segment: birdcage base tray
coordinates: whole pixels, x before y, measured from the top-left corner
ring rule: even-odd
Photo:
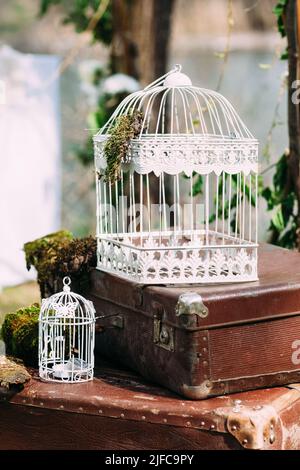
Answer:
[[[42,363],[40,367],[40,375],[41,379],[46,381],[61,382],[77,383],[82,382],[89,381],[93,379],[93,368],[88,368],[87,364],[77,364],[75,358],[75,361],[69,361],[64,363],[54,364],[50,364]]]
[[[178,286],[200,285],[218,285],[223,284],[225,285],[235,283],[239,284],[243,283],[252,282],[258,281],[258,276],[250,276],[246,279],[243,279],[235,277],[222,277],[211,279],[209,278],[200,280],[199,278],[195,278],[191,277],[189,280],[185,279],[175,279],[171,280],[166,278],[164,279],[158,279],[138,278],[133,278],[132,276],[125,273],[121,273],[109,268],[97,267],[96,269],[105,273],[116,275],[122,279],[127,280],[135,280],[135,282],[141,285],[151,285],[174,286]]]
[[[106,237],[102,236],[98,238],[98,269],[144,284],[208,284],[257,281],[257,244],[250,242],[245,242],[238,238],[211,231],[207,233],[202,230],[192,233],[188,230],[180,234],[175,234],[171,231],[165,233],[163,238],[160,233],[148,233],[125,235],[121,238]]]

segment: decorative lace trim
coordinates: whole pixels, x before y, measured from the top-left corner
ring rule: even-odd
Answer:
[[[162,172],[173,175],[184,173],[189,177],[194,172],[201,174],[207,174],[213,172],[219,175],[223,171],[232,174],[240,172],[247,174],[251,172],[257,173],[258,169],[258,143],[254,140],[223,139],[207,138],[184,138],[170,137],[156,139],[152,138],[137,139],[132,141],[129,150],[126,161],[123,161],[123,167],[125,171],[129,169],[140,174],[147,174],[153,172],[158,177]],[[101,173],[106,168],[106,162],[103,152],[104,141],[94,141],[95,150],[95,157],[96,167]]]
[[[257,247],[233,247],[205,248],[201,249],[197,248],[160,250],[140,250],[135,247],[118,246],[114,241],[98,239],[98,268],[107,271],[111,272],[138,282],[149,284],[205,283],[215,283],[251,281],[257,280]]]

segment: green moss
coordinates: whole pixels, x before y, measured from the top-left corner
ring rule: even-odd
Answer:
[[[8,313],[5,317],[1,330],[1,336],[6,346],[6,353],[15,357],[17,357],[23,360],[25,364],[34,366],[37,365],[38,353],[38,321],[40,309],[38,304],[31,305],[33,306],[20,309],[14,313]]]
[[[114,181],[120,177],[121,162],[126,157],[130,144],[130,140],[138,136],[142,129],[143,119],[143,114],[139,111],[135,110],[132,114],[126,115],[122,115],[118,117],[114,126],[112,129],[104,147],[104,153],[107,165],[105,173],[105,179],[107,180]]]
[[[33,366],[37,364],[38,354],[38,318],[28,318],[27,322],[26,322],[19,326],[15,331],[12,339],[14,354],[17,357],[22,358],[25,364]]]
[[[78,238],[74,238],[70,232],[65,231],[61,231],[56,233],[48,235],[37,240],[25,244],[24,249],[26,258],[27,268],[34,266],[37,271],[37,279],[40,286],[42,297],[47,297],[62,289],[62,280],[64,276],[70,276],[72,283],[72,290],[83,295],[88,286],[89,278],[88,274],[91,268],[96,266],[96,239],[92,237]]]
[[[6,347],[6,350],[8,354],[12,354],[12,345],[13,327],[13,323],[17,321],[18,315],[17,313],[9,313],[5,316],[1,329],[1,337],[5,343]]]
[[[46,281],[49,273],[54,269],[56,264],[59,250],[62,244],[69,242],[73,237],[72,233],[64,230],[47,235],[43,237],[27,243],[24,246],[26,264],[28,271],[33,266],[37,269],[39,281]]]

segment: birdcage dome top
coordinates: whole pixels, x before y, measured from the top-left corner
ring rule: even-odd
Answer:
[[[123,162],[124,169],[131,169],[141,174],[153,172],[158,176],[162,171],[171,174],[177,174],[183,172],[189,176],[195,171],[201,174],[206,174],[213,171],[219,175],[224,170],[229,173],[236,173],[242,170],[245,174],[258,171],[258,143],[241,119],[229,101],[218,92],[211,90],[194,86],[189,77],[181,71],[181,66],[177,64],[175,68],[146,87],[142,90],[134,92],[124,99],[108,121],[94,137],[96,167],[101,172],[106,167],[104,147],[120,116],[133,116],[135,112],[141,114],[141,125],[138,133],[130,142],[126,158]]]
[[[95,309],[92,302],[80,295],[71,291],[70,286],[71,281],[69,277],[65,277],[63,281],[64,286],[62,291],[42,300],[42,304],[40,312],[39,320],[43,322],[44,321],[54,322],[69,319],[77,323],[83,324],[84,323],[89,323],[95,320]]]

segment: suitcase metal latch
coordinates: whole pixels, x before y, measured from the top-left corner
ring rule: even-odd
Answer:
[[[185,293],[179,296],[175,311],[177,316],[184,315],[191,315],[195,314],[201,318],[205,318],[208,316],[209,312],[208,308],[204,304],[201,295],[193,292]]]
[[[162,322],[163,321],[156,317],[154,317],[154,321],[153,340],[155,344],[165,349],[170,351],[174,351],[174,329],[173,327]]]

